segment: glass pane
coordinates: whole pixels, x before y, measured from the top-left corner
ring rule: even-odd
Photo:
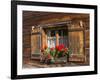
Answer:
[[[55,37],[55,30],[52,30],[51,33],[51,37]]]
[[[67,30],[63,29],[61,30],[59,30],[59,44],[64,44],[65,47],[68,47],[68,43],[67,38],[68,40],[67,36],[68,36],[67,32],[68,34]]]
[[[56,46],[56,37],[51,37],[53,38],[48,38],[48,47],[51,47],[49,48],[54,47]]]
[[[62,30],[59,30],[58,32],[59,36],[62,36]]]
[[[48,42],[47,40],[48,44],[48,47],[51,47],[49,48],[57,46],[56,45],[56,34],[55,36],[56,31],[54,30],[50,30],[52,31],[48,31],[47,35],[48,33]]]
[[[48,31],[47,34],[48,37],[52,36],[51,35],[51,31]]]

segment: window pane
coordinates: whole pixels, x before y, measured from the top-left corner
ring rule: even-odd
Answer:
[[[59,37],[60,36],[62,36],[62,30],[58,30]]]
[[[48,33],[48,42],[47,40],[48,44],[48,47],[51,47],[49,48],[57,46],[56,45],[56,37],[55,33],[56,35],[56,30],[50,30],[52,31],[48,31],[47,35]]]
[[[54,37],[55,35],[55,30],[52,30],[51,33],[51,37]]]
[[[63,29],[61,30],[59,30],[59,44],[64,44],[65,47],[68,47],[68,37],[67,39],[68,35],[67,32],[68,34],[67,30]]]

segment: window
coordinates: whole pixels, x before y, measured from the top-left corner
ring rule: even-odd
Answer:
[[[67,35],[68,31],[67,33],[66,29],[62,29],[58,30],[48,30],[47,33],[47,39],[48,47],[51,47],[49,48],[54,47],[57,45],[64,44],[65,47],[67,47],[68,43],[67,36],[68,38],[68,33]]]

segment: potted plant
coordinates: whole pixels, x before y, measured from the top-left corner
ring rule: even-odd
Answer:
[[[40,58],[41,62],[48,63],[58,63],[64,61],[68,61],[68,58],[71,53],[72,53],[71,49],[68,49],[66,46],[65,48],[63,44],[61,44],[55,47],[50,48],[49,49],[46,45],[44,49],[43,47],[41,50],[41,60]]]

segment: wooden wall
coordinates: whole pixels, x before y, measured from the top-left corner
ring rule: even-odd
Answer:
[[[31,33],[30,35],[31,27],[29,26],[23,26],[23,62],[24,60],[26,64],[26,60],[27,61],[31,60],[29,59],[31,50],[31,44],[30,46],[31,42]]]

